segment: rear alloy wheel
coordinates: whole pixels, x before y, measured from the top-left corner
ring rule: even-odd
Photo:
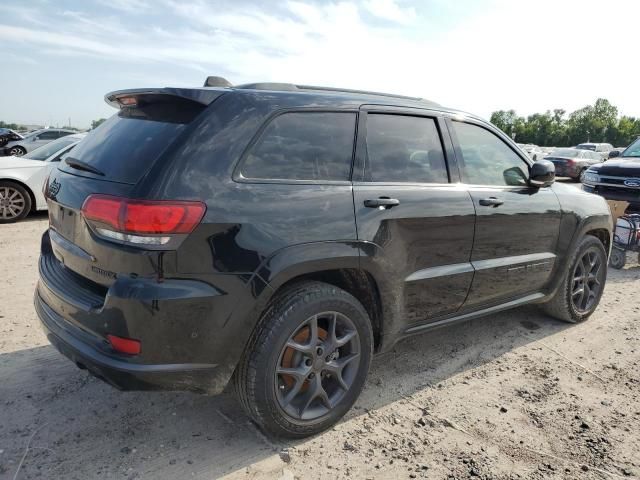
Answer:
[[[572,323],[576,323],[585,320],[594,312],[598,305],[604,289],[607,273],[607,258],[605,249],[601,242],[594,236],[586,235],[581,241],[565,271],[562,282],[555,295],[548,303],[544,304],[544,308],[548,314],[558,319]]]
[[[14,156],[22,156],[27,153],[26,149],[23,147],[19,146],[9,147],[9,155]]]
[[[31,209],[31,198],[28,192],[21,185],[7,181],[0,181],[0,223],[13,223],[26,217]]]
[[[586,169],[582,169],[580,172],[578,177],[577,180],[579,183],[583,183],[584,182],[584,178],[586,173]]]
[[[280,406],[288,415],[297,420],[315,420],[329,413],[333,407],[339,403],[352,386],[358,370],[359,348],[360,339],[356,328],[349,318],[339,312],[322,312],[307,319],[299,329],[292,334],[282,350],[275,374],[276,396]]]
[[[319,433],[337,422],[351,407],[363,388],[372,356],[373,335],[369,318],[364,308],[353,296],[335,286],[319,282],[303,282],[287,289],[284,293],[280,294],[267,310],[248,344],[247,349],[235,372],[234,381],[236,392],[244,408],[256,423],[267,432],[280,437],[299,438]]]

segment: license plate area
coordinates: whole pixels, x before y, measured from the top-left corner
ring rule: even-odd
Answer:
[[[63,206],[54,202],[50,202],[49,207],[49,215],[50,225],[55,231],[68,240],[73,242],[75,239],[77,219],[78,214],[72,209]]]

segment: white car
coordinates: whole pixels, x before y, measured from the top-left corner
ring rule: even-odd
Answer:
[[[534,161],[541,159],[545,156],[545,154],[541,149],[541,148],[536,145],[532,144],[518,144],[519,147]]]
[[[43,184],[51,169],[56,167],[61,158],[87,135],[83,134],[71,134],[48,143],[23,156],[0,157],[0,224],[15,222],[24,218],[32,211],[39,210],[47,210],[47,205],[42,190]]]
[[[16,156],[21,156],[42,146],[60,138],[77,133],[75,131],[64,129],[49,128],[45,129],[37,130],[26,135],[21,139],[9,141],[4,148],[5,155]]]

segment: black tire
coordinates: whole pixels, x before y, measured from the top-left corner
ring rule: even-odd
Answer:
[[[18,145],[18,146],[9,147],[8,154],[11,155],[18,156],[22,156],[27,153],[27,150],[23,147]]]
[[[13,223],[23,219],[30,213],[32,205],[31,197],[27,190],[22,185],[9,181],[0,180],[0,224]]]
[[[606,281],[607,269],[607,258],[606,251],[602,243],[595,236],[585,235],[579,243],[563,273],[562,283],[552,299],[543,305],[544,312],[555,318],[570,323],[577,323],[585,320],[594,312],[598,305],[602,295]],[[578,270],[584,268],[583,260],[588,255],[596,259],[599,264],[597,275],[598,285],[587,280],[587,287],[584,286],[584,279],[591,278],[589,274],[585,273],[583,279],[582,294],[588,293],[587,304],[582,308],[579,304],[584,298],[574,292],[580,292],[580,282],[575,282],[579,275]]]
[[[288,288],[277,296],[264,313],[246,348],[243,356],[236,369],[233,380],[236,393],[244,409],[261,429],[278,437],[300,438],[316,434],[330,427],[340,420],[352,406],[363,388],[370,364],[373,350],[373,334],[370,320],[365,309],[352,295],[332,285],[319,282],[305,281]],[[305,373],[295,380],[290,391],[286,392],[283,382],[287,377],[281,373],[283,359],[296,335],[315,316],[317,351],[328,342],[328,336],[323,339],[316,332],[321,331],[321,312],[330,312],[348,320],[353,327],[349,348],[355,347],[356,354],[344,356],[346,366],[340,367],[340,386],[346,383],[343,377],[345,370],[349,368],[349,386],[341,390],[333,389],[332,396],[337,399],[331,407],[324,405],[325,397],[330,405],[334,401],[329,398],[327,387],[321,388],[320,407],[328,411],[315,418],[294,418],[287,409],[290,405],[283,406],[283,395],[288,398],[300,380],[300,384],[292,398],[305,394],[313,399],[306,402],[315,405],[317,398],[313,395],[317,382],[323,387],[325,381],[339,381],[324,371],[313,380],[308,380],[314,373]],[[313,358],[301,357],[306,363],[299,363],[294,370],[315,368],[318,358],[321,364],[327,351]],[[327,358],[337,362],[341,359],[337,348]],[[310,335],[308,345],[315,351]],[[355,356],[355,360],[349,361],[349,356]],[[302,407],[303,414],[307,407]],[[303,355],[296,351],[295,355]]]
[[[609,261],[610,267],[617,269],[621,269],[625,266],[626,262],[626,253],[624,250],[614,247],[613,246],[610,257]]]
[[[581,170],[578,176],[574,179],[576,182],[583,183],[585,174],[587,170],[586,168],[585,168]]]

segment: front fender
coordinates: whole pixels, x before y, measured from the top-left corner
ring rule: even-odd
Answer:
[[[610,253],[612,241],[613,222],[608,205],[602,197],[584,192],[577,195],[574,187],[563,186],[558,189],[554,188],[562,208],[562,216],[557,251],[558,261],[547,292],[549,296],[553,295],[561,285],[564,273],[568,263],[582,238],[593,230],[606,231],[608,237],[607,254]]]

